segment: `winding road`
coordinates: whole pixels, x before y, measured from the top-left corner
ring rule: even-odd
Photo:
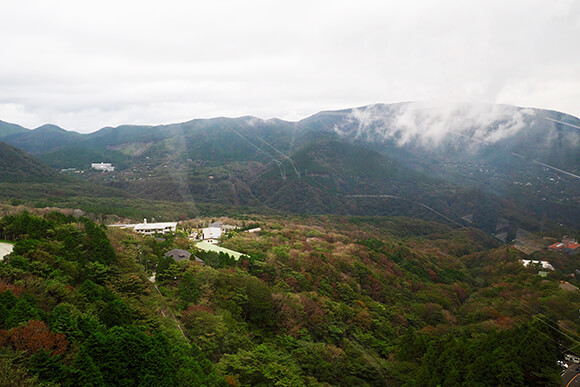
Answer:
[[[563,373],[562,378],[562,386],[569,387],[580,387],[580,372],[579,374],[580,369],[578,365],[572,365]]]

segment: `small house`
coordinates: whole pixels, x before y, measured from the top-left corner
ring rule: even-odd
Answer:
[[[176,261],[186,260],[190,260],[191,254],[190,252],[185,250],[179,249],[174,249],[169,251],[164,254],[164,257],[171,257]]]
[[[580,357],[577,355],[570,353],[568,353],[564,355],[564,358],[567,362],[579,364],[580,362]]]
[[[576,292],[580,289],[566,281],[561,281],[559,287],[561,289],[571,292]]]
[[[522,260],[519,262],[521,262],[523,266],[527,267],[535,265],[540,265],[540,268],[554,271],[555,269],[548,261],[530,260]]]
[[[556,243],[549,246],[548,248],[553,251],[559,251],[571,255],[580,252],[580,245],[575,239],[570,239],[566,236],[564,236],[561,242]]]
[[[102,162],[100,163],[91,163],[91,168],[97,170],[105,172],[113,172],[115,168],[111,163],[106,163]]]
[[[203,240],[213,244],[217,244],[220,237],[221,237],[225,230],[224,226],[220,223],[216,222],[214,223],[210,223],[207,227],[202,229]]]

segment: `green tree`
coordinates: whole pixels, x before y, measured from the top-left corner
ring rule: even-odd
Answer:
[[[200,291],[199,286],[195,278],[195,274],[191,270],[187,270],[182,276],[179,285],[178,290],[178,294],[179,298],[183,301],[184,305],[194,302],[198,301],[200,295]]]
[[[80,333],[77,325],[77,321],[74,315],[78,313],[78,311],[74,305],[66,303],[61,303],[54,307],[50,313],[48,317],[48,322],[50,326],[52,331],[59,333],[64,333],[68,336],[72,336],[79,335]]]
[[[38,378],[34,376],[22,365],[15,361],[15,357],[9,356],[4,352],[0,358],[0,386],[34,387],[39,385]]]
[[[18,300],[14,306],[10,311],[10,315],[6,318],[5,323],[6,327],[10,328],[29,321],[32,320],[42,320],[43,312],[36,307],[33,297],[23,296],[18,299]]]
[[[86,349],[82,349],[77,355],[74,360],[74,367],[75,365],[74,376],[75,384],[79,386],[96,387],[105,386],[103,375],[88,353]]]
[[[99,316],[101,321],[108,327],[111,327],[129,324],[132,322],[131,311],[126,303],[119,299],[115,299],[111,301],[104,307]]]
[[[68,379],[70,372],[68,368],[63,364],[59,357],[55,356],[51,356],[48,352],[42,350],[37,352],[31,357],[29,362],[31,371],[37,375],[41,381],[61,384]]]
[[[224,375],[239,375],[239,381],[242,385],[261,386],[294,386],[304,384],[301,375],[301,370],[290,355],[267,344],[261,344],[251,350],[240,350],[236,354],[226,355],[218,362],[218,367]]]

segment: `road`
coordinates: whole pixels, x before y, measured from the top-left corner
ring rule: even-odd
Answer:
[[[568,369],[566,370],[562,376],[562,386],[569,387],[580,387],[580,365],[574,364],[575,365],[570,365]]]

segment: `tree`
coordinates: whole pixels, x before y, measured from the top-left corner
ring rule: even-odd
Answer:
[[[74,305],[66,303],[61,303],[53,308],[48,317],[48,321],[53,331],[66,334],[68,336],[73,335],[77,335],[80,333],[78,329],[77,322],[76,318],[72,315],[79,312]]]
[[[22,296],[18,300],[14,306],[10,311],[10,313],[5,322],[6,327],[14,327],[22,323],[27,321],[41,318],[42,311],[37,308],[34,304],[32,297]]]
[[[126,303],[119,299],[115,299],[111,301],[104,307],[99,316],[101,320],[107,327],[111,327],[129,324],[132,320],[131,316],[131,312],[129,308]]]
[[[275,325],[272,302],[272,294],[270,288],[263,282],[253,277],[242,278],[239,284],[243,287],[247,296],[247,302],[242,307],[247,321],[259,328],[264,328],[271,327]]]
[[[59,357],[51,356],[48,352],[41,350],[33,355],[29,360],[30,368],[33,373],[37,374],[40,380],[54,383],[58,385],[67,380],[70,374],[68,368],[64,366]]]
[[[111,275],[110,276],[111,271],[110,267],[97,261],[95,262],[91,262],[87,264],[84,270],[85,277],[99,284],[103,284],[107,283],[110,279]]]
[[[35,387],[39,385],[37,377],[30,374],[26,368],[4,355],[0,359],[0,386]]]
[[[185,305],[193,302],[197,302],[199,298],[200,293],[199,286],[195,278],[194,274],[191,270],[187,270],[181,278],[178,289],[178,295]]]
[[[162,271],[156,273],[156,280],[159,280],[161,282],[169,282],[176,281],[181,272],[181,270],[177,264],[178,263],[172,262],[168,264],[168,266],[162,269]]]
[[[140,385],[145,386],[157,387],[158,386],[166,386],[170,387],[175,385],[175,368],[172,363],[172,359],[167,351],[167,342],[162,335],[155,335],[151,342],[151,349],[145,354],[142,365],[144,374]]]
[[[82,349],[77,355],[74,360],[75,369],[74,372],[74,376],[75,384],[79,386],[96,387],[105,386],[104,380],[103,376],[86,349]]]
[[[15,349],[28,352],[29,353],[34,353],[43,350],[52,355],[58,355],[62,354],[66,351],[68,344],[66,337],[63,333],[54,333],[50,331],[48,327],[44,322],[36,320],[31,320],[27,325],[12,329],[10,332],[10,340]]]
[[[226,375],[238,375],[239,381],[242,385],[262,386],[291,386],[304,384],[301,375],[301,370],[290,355],[267,344],[261,344],[251,350],[240,350],[236,354],[226,355],[222,358],[218,364],[218,368]]]
[[[86,234],[85,243],[89,250],[92,260],[99,262],[106,265],[117,261],[116,254],[103,229],[95,223],[85,217],[82,220]]]

